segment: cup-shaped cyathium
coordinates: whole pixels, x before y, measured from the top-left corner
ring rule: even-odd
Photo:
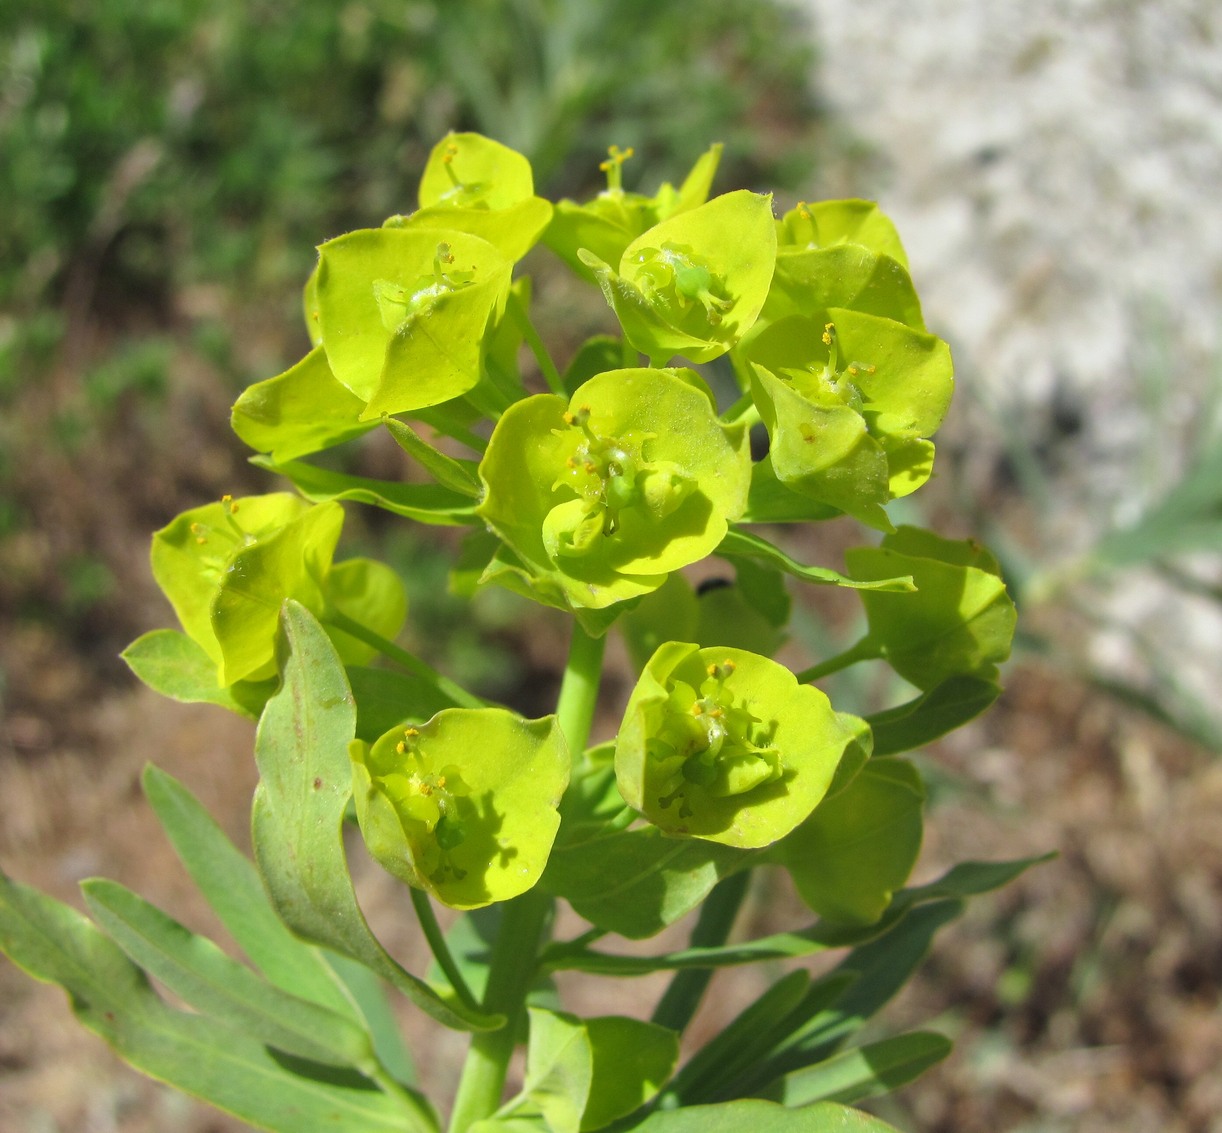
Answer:
[[[721,542],[730,524],[745,508],[750,476],[750,458],[745,428],[721,424],[706,384],[691,370],[624,369],[601,373],[580,387],[569,402],[556,395],[537,395],[515,403],[500,417],[479,470],[486,491],[479,512],[514,553],[538,598],[575,609],[600,609],[656,589],[671,571],[704,558]]]
[[[825,694],[811,685],[800,685],[787,668],[764,657],[738,649],[700,647],[672,641],[660,647],[648,663],[630,699],[616,745],[615,766],[620,792],[628,803],[668,835],[698,837],[740,848],[761,848],[783,837],[804,820],[824,797],[844,751],[861,727],[859,722],[835,712]]]
[[[558,803],[569,779],[570,757],[554,716],[529,721],[501,708],[444,710],[422,725],[393,728],[371,745],[358,740],[351,744],[356,810],[364,839],[373,857],[393,875],[454,908],[473,908],[512,898],[534,886],[546,864],[559,823]]]
[[[173,606],[184,630],[217,666],[219,687],[271,677],[276,673],[275,651],[281,604],[290,597],[321,617],[331,605],[379,634],[392,637],[401,628],[406,612],[406,596],[398,576],[386,565],[365,558],[332,564],[343,521],[343,510],[337,502],[314,505],[287,492],[237,499],[229,497],[182,513],[154,535],[151,556],[153,575]],[[346,635],[335,632],[333,637],[347,663],[368,661],[370,649]]]
[[[890,319],[834,307],[817,318],[790,316],[771,325],[750,344],[745,355],[752,363],[752,392],[771,437],[769,458],[778,478],[795,492],[837,508],[883,531],[892,528],[882,505],[915,490],[931,476],[934,446],[928,438],[937,430],[948,408],[953,386],[950,352],[944,341]]]
[[[669,217],[628,244],[617,265],[610,265],[588,250],[579,250],[579,259],[594,273],[630,344],[660,366],[677,354],[699,364],[726,353],[753,324],[767,297],[776,259],[776,234],[770,197],[741,190],[714,198],[703,205]]]

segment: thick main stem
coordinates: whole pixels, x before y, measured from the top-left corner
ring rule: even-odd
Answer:
[[[554,900],[537,886],[505,904],[491,958],[488,982],[482,1008],[488,1013],[504,1014],[508,1022],[498,1031],[474,1033],[462,1073],[449,1126],[449,1133],[464,1133],[475,1122],[491,1115],[498,1108],[528,992],[537,970],[537,961],[549,929]],[[588,636],[574,620],[569,655],[558,700],[557,719],[576,764],[583,751],[591,729],[600,686],[605,639]]]

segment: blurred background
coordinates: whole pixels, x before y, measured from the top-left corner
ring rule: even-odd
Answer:
[[[411,209],[424,155],[447,129],[478,129],[529,154],[543,194],[592,194],[607,145],[635,145],[625,185],[651,192],[663,178],[678,180],[713,140],[727,143],[717,188],[776,189],[780,205],[837,195],[876,198],[901,228],[930,327],[953,345],[960,388],[939,442],[939,474],[896,518],[986,540],[1001,556],[1023,618],[1003,700],[982,720],[917,757],[933,792],[921,877],[959,859],[1061,853],[1005,892],[973,903],[881,1025],[932,1025],[958,1040],[953,1058],[876,1110],[904,1131],[1222,1131],[1222,496],[1222,209],[1222,11],[1213,0],[1019,0],[1003,7],[966,0],[804,0],[349,0],[9,0],[0,7],[0,866],[71,901],[82,876],[111,875],[209,931],[142,803],[136,776],[149,758],[186,781],[240,839],[253,780],[250,726],[216,709],[173,705],[138,687],[116,654],[136,636],[173,618],[147,572],[148,535],[178,511],[230,492],[268,490],[228,427],[228,408],[247,383],[278,373],[305,353],[299,292],[321,240]],[[131,1073],[73,1021],[59,992],[34,985],[6,963],[0,969],[0,1129],[20,1133],[241,1129]],[[443,598],[446,549],[352,507],[348,549],[378,552],[403,569],[415,607],[406,641],[490,694],[526,701],[555,679],[557,633],[526,631],[523,608],[502,595],[469,606]],[[798,619],[795,644],[818,655],[855,636],[847,607],[818,608]],[[564,332],[564,278],[539,263],[540,322]],[[831,692],[842,703],[882,694],[848,673]],[[356,457],[371,474],[397,475],[391,455],[370,445]],[[824,550],[861,537],[829,525]]]

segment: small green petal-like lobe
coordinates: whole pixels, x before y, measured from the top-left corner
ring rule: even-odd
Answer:
[[[420,726],[392,729],[371,745],[356,741],[350,746],[358,821],[370,852],[388,872],[454,908],[469,909],[512,898],[534,886],[544,869],[559,825],[558,805],[569,778],[570,757],[554,716],[528,721],[504,709],[445,709]]]
[[[420,209],[408,217],[396,216],[386,220],[386,227],[457,230],[476,236],[495,246],[508,261],[517,262],[533,247],[552,219],[552,203],[534,195],[532,173],[528,160],[521,154],[479,134],[451,134],[434,147],[423,174],[419,193]]]
[[[604,371],[579,387],[569,402],[553,394],[536,395],[514,403],[498,421],[478,471],[486,492],[478,511],[525,568],[573,609],[601,609],[655,590],[670,572],[708,556],[745,508],[750,479],[750,455],[745,429],[720,423],[708,388],[694,371],[641,369]]]
[[[275,674],[275,646],[280,608],[286,598],[293,598],[314,612],[324,608],[322,589],[344,521],[340,504],[313,505],[286,492],[233,500],[229,498],[182,513],[154,535],[151,558],[154,577],[173,606],[186,633],[201,646],[217,666],[219,686],[267,678]]]
[[[365,558],[354,558],[333,565],[325,578],[323,586],[326,602],[357,623],[386,639],[393,640],[402,629],[407,616],[408,600],[402,580],[396,571],[382,562]],[[367,665],[377,653],[374,648],[332,627],[326,629],[345,665]]]
[[[793,249],[810,250],[844,244],[860,245],[877,255],[889,256],[903,267],[908,268],[907,257],[895,225],[878,207],[875,202],[857,199],[842,199],[800,204],[788,212],[778,223],[779,251]]]
[[[550,224],[543,237],[544,243],[580,275],[596,283],[594,272],[580,259],[579,250],[584,249],[606,264],[618,264],[630,243],[654,226],[674,215],[698,207],[706,202],[724,146],[718,142],[699,158],[678,190],[665,182],[653,197],[624,191],[620,185],[620,168],[631,153],[612,148],[610,159],[601,166],[608,174],[609,186],[593,199],[582,204],[566,199],[558,201]]]
[[[437,206],[494,210],[508,208],[534,196],[533,175],[529,161],[525,156],[500,143],[476,133],[451,133],[433,147],[421,178],[418,196],[421,209]]]
[[[947,343],[896,321],[833,307],[817,318],[789,316],[773,324],[750,343],[745,355],[753,364],[753,394],[771,438],[769,457],[778,479],[793,491],[846,512],[883,531],[891,528],[881,506],[918,488],[932,472],[933,445],[927,440],[942,423],[953,392],[953,368]]]
[[[270,454],[275,462],[282,463],[343,443],[376,427],[376,423],[359,420],[366,404],[337,381],[331,371],[322,346],[317,344],[302,360],[280,375],[249,385],[232,408],[231,423],[234,431],[244,442],[257,451]]]
[[[799,683],[787,667],[744,650],[671,642],[662,645],[647,664],[629,701],[616,745],[615,765],[618,784],[625,801],[668,835],[698,837],[738,848],[759,849],[785,836],[811,813],[827,791],[843,753],[856,734],[845,717],[838,716],[821,690]]]
[[[321,245],[317,284],[317,301],[323,348],[333,376],[366,404],[362,420],[423,409],[462,395],[478,384],[486,331],[500,318],[509,290],[512,265],[490,242],[457,230],[385,227],[352,232]]]
[[[778,244],[775,275],[760,317],[760,327],[791,315],[817,317],[829,308],[844,308],[895,320],[922,332],[925,328],[919,300],[908,272],[906,256],[893,224],[870,202],[851,200],[801,204],[777,223]]]
[[[917,588],[912,594],[860,593],[869,624],[869,637],[879,644],[882,654],[895,671],[924,692],[955,676],[966,674],[995,680],[999,663],[1009,657],[1017,610],[1007,593],[997,560],[975,540],[953,541],[913,527],[902,527],[883,539],[881,546],[851,549],[845,556],[850,575],[865,580],[891,576],[882,572],[890,571],[912,575]]]
[[[677,214],[651,228],[627,246],[616,269],[586,249],[578,253],[583,263],[593,271],[632,345],[658,363],[680,354],[697,363],[708,362],[729,350],[753,325],[768,294],[776,259],[776,233],[770,197],[742,190],[719,196],[698,207]]]

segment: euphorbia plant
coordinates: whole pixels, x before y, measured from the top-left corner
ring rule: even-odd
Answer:
[[[95,879],[83,885],[92,920],[6,878],[0,887],[0,944],[30,974],[66,987],[78,1016],[138,1068],[269,1130],[437,1131],[442,1108],[454,1133],[882,1130],[882,1123],[846,1106],[908,1080],[948,1051],[944,1037],[919,1032],[853,1045],[856,1032],[910,975],[935,930],[960,911],[962,899],[1013,878],[1027,863],[963,863],[932,884],[904,888],[920,847],[923,788],[917,766],[899,756],[966,722],[994,700],[1015,617],[994,560],[982,548],[891,523],[886,505],[927,480],[952,381],[948,348],[925,330],[897,234],[874,206],[856,200],[803,205],[776,221],[770,197],[743,191],[707,199],[719,151],[712,148],[682,184],[647,197],[622,190],[620,150],[607,161],[608,188],[589,203],[542,201],[525,158],[482,136],[453,134],[435,148],[421,181],[418,211],[324,243],[304,297],[312,350],[289,371],[248,388],[233,409],[234,430],[298,490],[202,505],[174,519],[153,538],[153,570],[182,624],[142,636],[125,655],[142,680],[177,700],[211,702],[258,719],[252,863],[235,849],[182,785],[150,766],[144,788],[178,854],[250,963],[237,962],[119,885]],[[533,721],[482,699],[393,642],[408,613],[403,585],[386,565],[336,557],[345,500],[385,509],[411,522],[469,530],[455,577],[469,587],[500,585],[569,615],[572,639],[555,713]],[[600,286],[618,325],[557,364],[531,324],[529,283],[514,267],[541,240],[574,271],[574,286]],[[859,592],[869,629],[853,648],[795,671],[777,659],[792,602],[785,579]],[[367,928],[349,876],[342,834],[355,823],[375,860],[403,884],[432,953],[400,963]],[[681,1064],[681,1039],[716,968],[797,958],[842,949],[840,962],[817,977],[796,966]],[[430,1098],[380,1000],[384,986],[472,1040],[455,1098]],[[562,1006],[550,976],[565,969],[596,979],[673,972],[663,997],[630,1015],[583,1018]],[[772,542],[775,524],[818,522],[846,514],[884,533],[881,543],[849,552],[846,572],[798,562]],[[787,870],[814,918],[772,935],[728,942],[753,872]],[[883,662],[914,686],[913,698],[864,718],[837,707],[812,681],[850,665]],[[386,428],[422,474],[401,482],[362,479],[301,458]],[[590,745],[606,638],[623,631],[637,676],[615,740]],[[647,938],[693,912],[690,945],[675,952],[623,952],[609,937]],[[738,388],[719,402],[701,366],[727,354]],[[725,576],[695,590],[682,571],[713,557]],[[556,939],[554,909],[563,900],[587,926]],[[525,1042],[525,1077],[506,1098],[510,1056]],[[771,446],[753,461],[748,432],[764,427]],[[462,912],[443,933],[434,904]],[[518,364],[525,343],[544,389]]]

